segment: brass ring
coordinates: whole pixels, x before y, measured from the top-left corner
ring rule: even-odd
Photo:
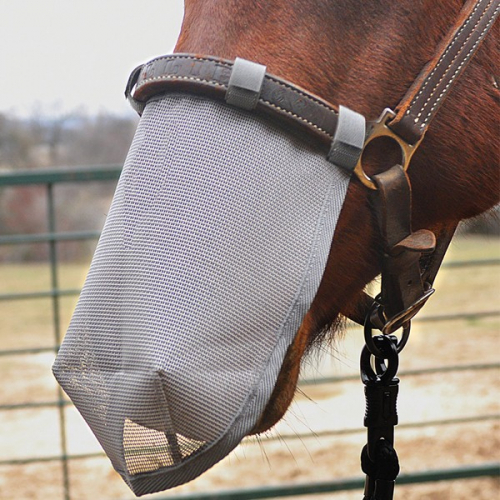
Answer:
[[[409,144],[398,135],[389,127],[388,122],[395,118],[396,114],[390,108],[386,108],[383,112],[379,120],[373,123],[371,127],[370,132],[366,139],[363,147],[363,151],[370,142],[377,138],[384,137],[388,137],[394,140],[400,147],[402,155],[402,166],[405,172],[408,168],[413,155],[423,139],[423,135],[415,144]],[[362,153],[355,167],[354,171],[361,183],[370,189],[374,190],[378,189],[371,177],[367,175],[362,166]]]

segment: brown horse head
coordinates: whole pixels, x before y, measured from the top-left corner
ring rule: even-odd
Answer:
[[[240,0],[185,0],[185,16],[176,52],[209,54],[228,59],[240,57],[266,65],[269,72],[294,83],[334,104],[343,104],[373,120],[387,107],[394,109],[424,66],[433,56],[437,45],[450,28],[463,5],[462,0],[403,0],[398,2],[382,0],[376,2],[309,0],[244,1]],[[460,220],[476,216],[494,206],[499,201],[499,150],[497,140],[500,112],[500,92],[498,86],[499,36],[497,23],[438,113],[413,160],[409,171],[413,192],[413,226],[443,233],[455,227]],[[315,299],[288,351],[271,399],[254,431],[261,432],[271,427],[282,417],[293,397],[303,354],[325,331],[333,330],[341,314],[348,314],[357,308],[357,298],[367,283],[379,273],[380,242],[368,197],[368,190],[356,179],[351,182],[332,245],[328,264]],[[397,161],[398,152],[389,150],[381,143],[370,148],[363,160],[374,170],[391,166]]]

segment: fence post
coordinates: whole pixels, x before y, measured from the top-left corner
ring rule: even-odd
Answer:
[[[51,278],[52,305],[55,345],[55,350],[57,351],[61,342],[59,291],[57,247],[57,242],[55,238],[49,239],[49,251]],[[67,448],[66,425],[64,398],[63,392],[59,384],[57,388],[57,393],[60,433],[61,456],[62,472],[63,476],[64,500],[70,500],[70,487],[68,457]],[[47,183],[48,221],[48,228],[49,234],[54,235],[56,232],[56,219],[54,193],[54,183]]]

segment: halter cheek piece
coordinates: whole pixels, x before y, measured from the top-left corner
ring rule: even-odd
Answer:
[[[235,62],[214,57],[189,54],[175,54],[157,58],[135,69],[130,76],[125,94],[137,112],[141,115],[149,98],[163,93],[179,91],[203,95],[255,113],[279,124],[293,133],[309,136],[332,163],[354,174],[371,193],[383,245],[381,293],[375,300],[361,294],[359,312],[352,319],[364,325],[366,345],[361,356],[361,370],[367,402],[365,421],[368,431],[368,442],[362,453],[362,467],[366,474],[365,500],[387,500],[392,498],[395,479],[400,469],[393,446],[394,427],[397,423],[396,401],[398,388],[397,370],[399,353],[408,339],[411,320],[433,293],[432,285],[454,231],[449,229],[436,235],[427,230],[412,231],[411,222],[411,185],[406,172],[434,116],[493,24],[500,10],[500,0],[468,0],[453,27],[437,48],[435,56],[424,68],[395,110],[386,109],[378,121],[371,123],[366,133],[364,117],[344,107],[337,108],[320,98],[282,79],[266,73],[264,66],[238,58]],[[362,153],[367,144],[380,137],[389,138],[401,148],[402,162],[377,175],[370,176],[364,171]],[[401,340],[392,334],[402,328]],[[381,330],[382,335],[372,336],[373,329]]]

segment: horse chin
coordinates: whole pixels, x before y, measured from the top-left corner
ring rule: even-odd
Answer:
[[[288,349],[282,365],[274,388],[271,396],[264,410],[256,424],[248,435],[254,435],[263,433],[269,430],[282,419],[289,407],[294,397],[297,387],[298,380],[300,372],[301,361],[308,353],[315,352],[314,347],[319,345],[327,330],[336,331],[339,324],[337,317],[331,322],[331,328],[318,329],[317,323],[314,319],[314,306],[306,316],[293,342]]]
[[[294,342],[288,350],[282,365],[278,378],[271,396],[264,410],[256,424],[249,434],[250,435],[260,434],[269,430],[283,417],[292,402],[296,389],[300,368],[300,359],[303,353],[301,346],[300,331]]]

